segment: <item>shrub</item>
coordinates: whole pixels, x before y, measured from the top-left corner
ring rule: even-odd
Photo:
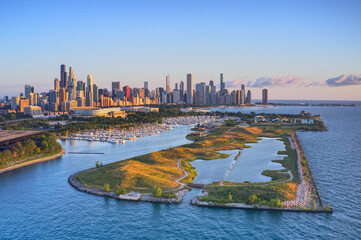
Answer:
[[[116,190],[115,194],[116,193],[118,195],[126,194],[127,192],[127,190],[125,188],[121,187],[120,189]]]
[[[96,164],[96,168],[98,168],[100,165],[99,161],[96,161],[95,166]]]
[[[254,193],[253,195],[249,197],[248,202],[249,204],[253,204],[257,202],[258,199],[256,195]]]
[[[231,201],[232,201],[233,198],[231,192],[229,192],[228,196],[228,200]]]
[[[153,190],[152,195],[155,197],[161,197],[162,195],[162,189],[159,187],[155,187]]]
[[[104,186],[104,191],[109,192],[110,190],[110,185],[107,183],[105,183]]]
[[[330,211],[331,209],[331,208],[330,204],[327,204],[325,209],[326,211]]]

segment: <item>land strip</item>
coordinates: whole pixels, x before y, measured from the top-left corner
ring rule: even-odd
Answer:
[[[60,153],[50,156],[37,159],[23,162],[9,167],[4,168],[0,170],[0,174],[16,169],[26,166],[41,162],[52,160],[62,156],[66,153],[65,149],[62,149],[62,151]]]

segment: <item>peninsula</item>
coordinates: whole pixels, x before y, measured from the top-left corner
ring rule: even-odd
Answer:
[[[219,181],[203,185],[203,195],[195,197],[190,203],[194,205],[216,207],[230,207],[260,209],[308,211],[333,211],[329,206],[325,207],[323,205],[306,158],[303,153],[295,131],[302,130],[322,131],[326,130],[322,121],[312,117],[312,121],[304,124],[300,121],[268,121],[266,116],[261,117],[266,120],[252,122],[247,124],[234,117],[219,123],[215,122],[196,126],[191,134],[186,137],[194,142],[192,143],[143,155],[76,173],[69,178],[69,183],[80,191],[119,199],[173,203],[180,203],[188,188],[187,184],[191,186],[197,174],[191,162],[197,159],[210,160],[225,158],[229,155],[219,152],[226,150],[241,150],[247,147],[247,143],[255,143],[262,137],[276,138],[283,142],[286,150],[279,153],[287,156],[283,160],[273,160],[279,163],[285,168],[281,170],[266,170],[261,173],[266,176],[271,177],[271,181],[259,183]],[[295,115],[294,120],[300,115]]]

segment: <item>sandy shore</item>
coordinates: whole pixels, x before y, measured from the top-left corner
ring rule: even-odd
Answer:
[[[38,159],[33,160],[17,164],[13,166],[8,167],[0,170],[0,174],[16,169],[26,166],[41,162],[47,161],[58,158],[58,157],[62,156],[66,153],[65,149],[61,149],[63,150],[59,153],[55,155]]]

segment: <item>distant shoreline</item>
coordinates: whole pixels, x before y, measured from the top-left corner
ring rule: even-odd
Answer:
[[[50,156],[42,158],[29,161],[17,164],[13,166],[8,167],[3,169],[0,169],[0,174],[10,171],[20,168],[37,163],[47,161],[52,160],[64,155],[66,153],[65,149],[62,149],[62,151],[60,153]]]

